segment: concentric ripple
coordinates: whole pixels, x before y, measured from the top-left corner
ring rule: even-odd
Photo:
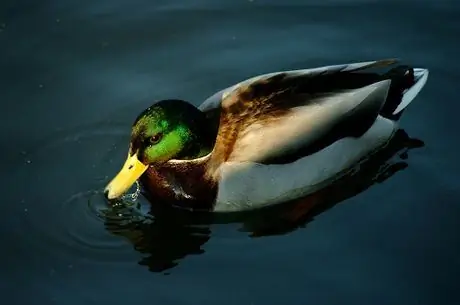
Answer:
[[[18,203],[10,205],[17,217],[21,222],[21,232],[27,232],[19,237],[33,248],[41,248],[69,261],[73,261],[82,259],[102,262],[119,261],[132,261],[136,253],[131,245],[124,239],[111,233],[118,225],[120,230],[134,223],[147,221],[148,203],[138,201],[139,189],[125,196],[124,201],[132,204],[117,204],[109,206],[103,195],[103,189],[111,177],[121,166],[125,155],[129,134],[129,127],[114,126],[113,124],[95,124],[78,129],[74,132],[63,132],[56,137],[43,142],[24,154],[24,158],[18,168],[16,180]],[[28,193],[29,185],[33,185],[33,191]],[[112,230],[108,231],[106,225],[111,226]]]

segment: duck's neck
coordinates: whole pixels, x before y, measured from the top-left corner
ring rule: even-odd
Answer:
[[[193,141],[189,144],[177,155],[176,155],[174,159],[185,160],[190,160],[194,159],[199,158],[208,154],[212,149],[213,145],[212,140],[207,137],[201,135],[196,137],[195,137]]]
[[[189,160],[199,158],[209,154],[212,150],[216,141],[217,131],[216,125],[213,117],[210,118],[205,115],[207,114],[202,112],[198,109],[189,114],[193,123],[190,127],[190,131],[192,132],[193,136],[189,142],[174,159],[185,160]]]

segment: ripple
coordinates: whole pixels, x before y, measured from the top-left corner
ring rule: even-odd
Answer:
[[[146,203],[136,200],[138,189],[129,202],[136,202],[135,206],[123,204],[109,206],[103,195],[103,188],[109,180],[108,174],[114,174],[122,163],[127,150],[117,148],[126,146],[129,128],[108,124],[93,124],[68,132],[61,132],[35,146],[27,152],[23,153],[23,159],[17,170],[15,183],[19,189],[15,192],[20,204],[11,205],[10,209],[15,209],[19,206],[22,210],[15,210],[21,225],[22,234],[20,238],[32,247],[51,252],[61,258],[72,261],[81,259],[102,262],[133,262],[133,256],[138,256],[130,243],[107,230],[107,225],[123,228],[136,222],[143,222],[149,219],[146,215]],[[33,192],[28,191],[33,184]]]
[[[118,222],[121,227],[123,223],[130,223],[136,221],[142,221],[143,215],[136,215],[137,210],[131,209],[121,209],[108,207],[101,190],[80,192],[72,196],[62,204],[63,213],[70,216],[65,220],[72,225],[84,220],[87,225],[83,229],[79,226],[67,226],[66,234],[77,244],[81,247],[85,247],[89,249],[119,249],[123,244],[117,239],[113,238],[107,239],[105,235],[100,232],[99,224],[115,220],[110,215],[116,215],[115,222]],[[92,227],[91,222],[95,222],[95,227]],[[84,208],[75,209],[76,206]]]

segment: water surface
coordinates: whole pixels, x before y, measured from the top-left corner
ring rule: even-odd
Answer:
[[[147,302],[166,304],[458,304],[459,244],[459,183],[458,84],[460,79],[457,41],[460,34],[460,6],[456,1],[426,0],[373,1],[357,0],[301,1],[239,0],[97,1],[8,1],[0,3],[0,70],[2,199],[0,228],[1,260],[0,287],[2,304],[79,304],[121,304]],[[124,161],[131,123],[137,114],[156,99],[181,98],[198,104],[215,91],[254,75],[274,71],[381,58],[398,57],[410,64],[431,69],[428,84],[400,122],[409,136],[424,142],[425,146],[410,150],[408,155],[383,156],[364,173],[319,197],[312,197],[280,212],[240,219],[213,220],[160,210],[154,220],[123,222],[123,213],[113,212],[105,222],[98,213],[104,206],[100,190]],[[318,201],[325,206],[310,211]],[[394,167],[381,168],[386,160]],[[402,151],[407,143],[403,141],[398,144]],[[144,201],[141,212],[149,210]]]

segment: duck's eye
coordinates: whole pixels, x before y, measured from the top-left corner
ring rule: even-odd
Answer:
[[[162,133],[158,133],[154,135],[149,138],[149,140],[150,144],[154,145],[158,143],[159,143],[163,136],[163,134]]]

